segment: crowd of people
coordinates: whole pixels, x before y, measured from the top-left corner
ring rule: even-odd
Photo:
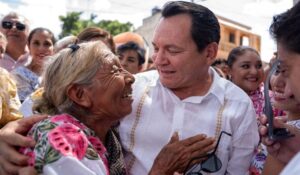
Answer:
[[[136,175],[211,174],[250,175],[300,174],[300,122],[300,85],[299,81],[300,51],[300,2],[284,13],[275,16],[270,27],[270,33],[277,44],[277,50],[269,64],[265,68],[258,51],[248,46],[240,46],[231,50],[227,58],[216,59],[220,40],[220,25],[214,13],[204,6],[190,2],[180,1],[170,1],[165,4],[162,10],[162,15],[155,29],[152,41],[154,51],[150,58],[142,36],[128,31],[115,36],[98,27],[87,27],[76,36],[68,36],[57,41],[54,35],[49,29],[41,27],[30,30],[28,20],[20,14],[12,12],[2,17],[0,29],[0,175],[20,174],[69,175]]]

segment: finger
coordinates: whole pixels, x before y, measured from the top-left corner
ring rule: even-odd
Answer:
[[[36,170],[32,167],[28,166],[29,167],[26,167],[19,169],[18,173],[20,174],[18,175],[37,175],[37,174]]]
[[[209,144],[211,145],[206,145],[208,146],[204,147],[201,149],[196,150],[192,152],[191,157],[194,158],[206,157],[208,153],[214,150],[215,148],[215,144]]]
[[[4,142],[12,146],[27,147],[34,147],[35,143],[35,141],[31,138],[21,135],[17,133],[5,133],[1,135],[1,137],[0,142]],[[0,146],[0,149],[3,150],[2,146]],[[1,151],[0,151],[1,153],[3,152]]]
[[[10,162],[14,164],[22,166],[27,165],[27,164],[29,157],[22,154],[18,152],[15,148],[10,146],[6,144],[1,144],[1,149],[5,150],[6,151],[1,151],[1,155],[0,157],[6,162]]]
[[[37,115],[39,116],[35,116],[27,118],[26,118],[11,122],[6,125],[1,129],[0,136],[0,141],[3,142],[7,143],[13,146],[33,147],[35,144],[35,142],[30,138],[25,137],[19,134],[22,133],[27,132],[32,126],[35,123],[47,117],[46,115]]]
[[[267,118],[264,114],[259,117],[259,121],[261,125],[266,125],[267,123]]]
[[[1,168],[4,173],[3,174],[6,174],[13,175],[18,173],[18,171],[21,167],[8,163],[5,159],[2,159],[4,158],[0,156],[0,162]],[[2,175],[2,173],[1,171],[1,175]]]
[[[267,127],[263,125],[262,124],[259,128],[259,133],[262,137],[267,136],[267,131],[268,133]]]
[[[190,152],[196,152],[194,151],[199,152],[206,153],[212,150],[215,146],[214,141],[216,140],[213,138],[209,138],[205,139],[201,141],[199,141],[193,144],[188,147]]]
[[[179,137],[178,132],[177,132],[173,133],[173,134],[169,142],[171,144],[172,143],[176,143],[174,142],[179,141]]]
[[[272,145],[267,147],[267,149],[268,153],[272,154],[275,153],[276,154],[280,148],[280,144],[281,143],[277,142]]]
[[[204,134],[198,134],[198,135],[191,137],[185,139],[181,141],[183,144],[183,145],[188,146],[200,141],[204,140],[207,136]]]
[[[19,127],[16,128],[16,132],[19,133],[27,133],[32,126],[36,123],[42,120],[47,118],[49,116],[45,115],[33,115],[33,116],[21,119],[17,121]]]
[[[262,141],[264,145],[268,146],[272,146],[275,142],[268,137],[264,137],[263,139],[262,137]]]

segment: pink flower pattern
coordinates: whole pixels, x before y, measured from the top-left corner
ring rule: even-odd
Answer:
[[[28,162],[30,166],[34,166],[39,174],[43,172],[43,166],[49,163],[52,163],[59,160],[64,156],[71,156],[79,160],[86,158],[92,160],[97,160],[101,159],[105,166],[107,171],[107,175],[109,175],[109,165],[108,161],[106,157],[107,152],[106,149],[100,140],[96,136],[94,132],[83,124],[73,117],[67,114],[60,114],[62,115],[53,116],[38,123],[34,125],[28,133],[28,136],[33,138],[37,143],[35,147],[33,148],[28,147],[24,148],[20,148],[20,152],[30,157]]]

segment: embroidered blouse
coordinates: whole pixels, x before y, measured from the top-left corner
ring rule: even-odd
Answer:
[[[20,148],[22,153],[29,156],[29,165],[34,166],[38,173],[42,173],[45,175],[57,175],[61,174],[68,175],[110,175],[106,149],[100,140],[96,136],[94,132],[76,119],[68,114],[62,114],[60,115],[53,116],[34,125],[32,129],[28,132],[28,137],[32,137],[37,143],[34,148]]]

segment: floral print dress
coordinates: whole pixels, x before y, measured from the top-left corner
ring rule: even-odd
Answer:
[[[109,169],[108,160],[106,157],[107,153],[106,149],[100,140],[96,136],[94,132],[76,119],[68,114],[63,114],[61,115],[57,115],[44,120],[34,125],[32,129],[29,131],[28,136],[33,138],[37,143],[34,148],[20,148],[22,153],[30,157],[29,162],[30,165],[35,167],[38,173],[41,173],[47,175],[57,175],[61,174],[68,175],[109,175]]]

